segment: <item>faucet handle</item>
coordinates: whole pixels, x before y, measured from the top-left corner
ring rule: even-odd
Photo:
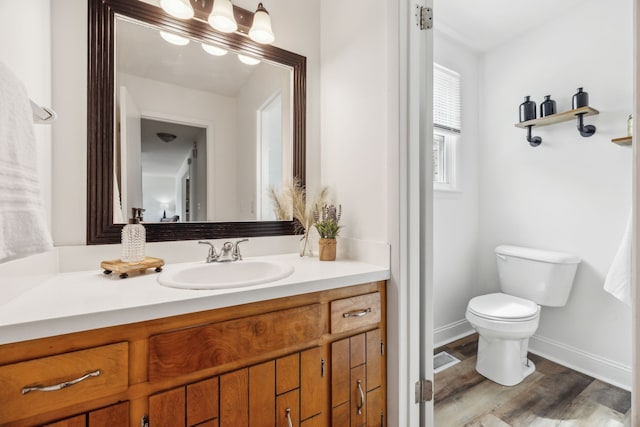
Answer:
[[[205,244],[210,246],[209,251],[206,260],[207,263],[211,263],[217,260],[218,255],[217,254],[214,246],[212,243],[205,241],[198,241],[199,244]]]
[[[233,250],[233,255],[234,259],[238,260],[242,260],[243,259],[239,248],[239,244],[244,242],[248,242],[250,240],[248,239],[242,239],[235,242]]]

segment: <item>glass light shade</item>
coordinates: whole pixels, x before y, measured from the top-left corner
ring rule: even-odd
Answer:
[[[256,65],[260,63],[261,61],[258,59],[248,56],[240,54],[238,54],[238,59],[242,62],[247,65]]]
[[[181,19],[189,19],[193,18],[194,14],[193,8],[190,4],[189,0],[161,0],[160,4],[163,10],[172,16]]]
[[[249,32],[249,37],[256,42],[263,44],[271,44],[275,39],[273,32],[272,32],[270,15],[260,2],[254,16],[252,26]]]
[[[230,0],[214,0],[212,11],[208,19],[209,24],[216,30],[226,33],[231,33],[236,31],[238,27],[234,17],[233,6]]]
[[[160,30],[160,34],[163,39],[168,42],[175,45],[183,46],[188,44],[190,40],[186,38],[175,34],[169,33]]]
[[[222,48],[215,46],[202,43],[202,48],[208,53],[215,56],[222,56],[227,55],[228,51]]]

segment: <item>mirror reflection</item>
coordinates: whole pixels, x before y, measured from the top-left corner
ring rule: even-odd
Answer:
[[[292,68],[249,57],[241,58],[235,53],[213,45],[161,33],[158,28],[127,18],[116,16],[115,95],[114,192],[113,223],[125,223],[132,207],[144,207],[144,222],[265,221],[277,220],[268,192],[271,187],[279,188],[293,177],[292,152]]]

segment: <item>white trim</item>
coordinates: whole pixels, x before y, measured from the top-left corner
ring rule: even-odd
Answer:
[[[631,390],[632,376],[632,368],[602,357],[550,339],[536,335],[529,339],[529,351],[535,354],[572,369],[626,390]]]
[[[475,331],[466,319],[462,319],[455,322],[439,327],[434,330],[434,348],[437,348],[468,336],[476,332]]]

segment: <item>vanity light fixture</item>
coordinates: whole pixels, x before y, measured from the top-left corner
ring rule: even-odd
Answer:
[[[189,39],[175,34],[162,31],[160,31],[160,34],[163,39],[168,42],[175,45],[182,46],[189,44]]]
[[[263,44],[272,44],[275,38],[271,26],[271,21],[269,13],[260,2],[255,13],[254,13],[252,26],[249,32],[249,37],[256,42]]]
[[[216,30],[226,33],[231,33],[237,31],[238,26],[234,16],[233,6],[230,0],[214,0],[213,7],[208,19],[209,24]]]
[[[227,55],[228,51],[224,49],[217,46],[202,43],[202,47],[204,51],[212,55],[217,56],[222,56]]]
[[[259,59],[241,54],[238,54],[238,59],[245,64],[251,66],[259,64],[261,62]]]
[[[161,0],[160,4],[163,9],[170,15],[180,19],[191,19],[194,15],[194,11],[189,1],[190,0]]]
[[[254,41],[261,44],[271,44],[275,39],[271,24],[271,17],[261,1],[258,5],[256,10],[253,14],[249,11],[234,6],[230,0],[213,0],[212,5],[210,0],[161,0],[160,4],[164,11],[170,15],[180,19],[190,19],[197,15],[197,19],[203,19],[211,8],[207,21],[215,30],[225,33],[238,32],[248,36]]]

